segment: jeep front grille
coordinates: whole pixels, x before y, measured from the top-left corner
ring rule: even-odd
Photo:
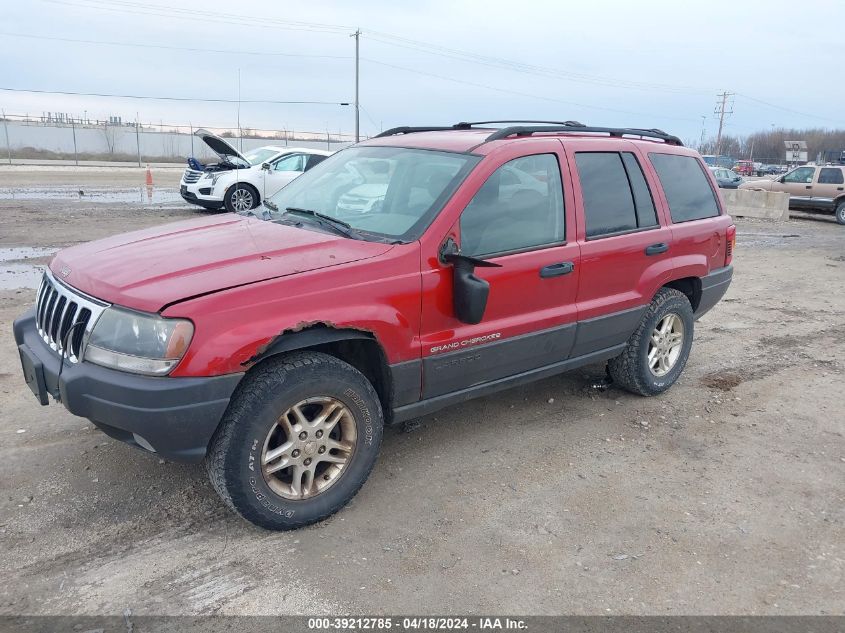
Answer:
[[[191,169],[186,169],[184,173],[183,178],[184,182],[190,184],[198,182],[202,176],[204,172]]]
[[[36,309],[36,321],[38,333],[49,346],[59,354],[64,353],[70,362],[75,363],[81,358],[84,345],[99,316],[109,305],[72,289],[54,278],[50,271],[46,270],[37,294]],[[67,336],[67,351],[62,349]],[[69,333],[72,327],[74,332]]]

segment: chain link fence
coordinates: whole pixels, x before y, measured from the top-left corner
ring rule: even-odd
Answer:
[[[5,149],[0,160],[11,164],[16,161],[49,160],[73,161],[76,165],[90,160],[136,164],[169,162],[180,163],[192,155],[202,161],[212,160],[217,157],[200,138],[194,135],[196,127],[190,124],[146,123],[126,122],[115,116],[107,120],[98,120],[81,117],[75,118],[60,114],[36,117],[3,113],[0,119]],[[266,145],[303,147],[317,149],[338,150],[354,142],[353,135],[328,130],[321,132],[290,129],[260,129],[245,127],[202,127],[224,138],[237,149],[244,152]]]

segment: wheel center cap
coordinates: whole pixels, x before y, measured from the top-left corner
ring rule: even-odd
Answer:
[[[304,444],[303,451],[305,454],[310,456],[315,454],[317,449],[316,442],[310,441]]]

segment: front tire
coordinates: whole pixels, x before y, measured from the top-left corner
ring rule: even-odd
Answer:
[[[845,226],[845,201],[841,201],[838,205],[835,212],[835,218],[838,223]]]
[[[656,395],[665,391],[675,383],[685,367],[692,345],[694,329],[694,318],[693,311],[687,296],[675,289],[661,288],[654,298],[643,316],[639,325],[629,339],[623,352],[608,362],[608,369],[613,380],[628,391],[644,396]]]
[[[252,524],[271,530],[289,530],[317,522],[336,512],[349,502],[366,480],[375,463],[383,434],[383,414],[378,396],[369,381],[354,367],[330,355],[314,352],[299,352],[266,361],[247,376],[239,387],[211,443],[205,464],[213,486],[228,506]]]
[[[256,189],[250,185],[245,183],[236,183],[227,190],[224,197],[224,205],[227,211],[231,213],[242,213],[258,206],[260,202],[260,197]]]

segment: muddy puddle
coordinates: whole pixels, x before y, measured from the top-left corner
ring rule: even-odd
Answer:
[[[165,205],[179,207],[186,205],[180,195],[178,189],[170,187],[141,186],[133,187],[54,187],[0,187],[0,200],[76,200],[97,203],[121,203],[138,204],[142,206],[158,206]]]
[[[55,248],[3,247],[0,250],[0,290],[31,288],[37,288],[46,265],[44,261],[59,250]]]

